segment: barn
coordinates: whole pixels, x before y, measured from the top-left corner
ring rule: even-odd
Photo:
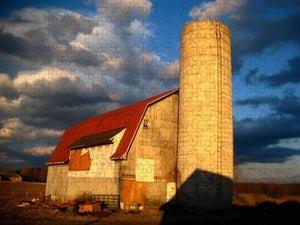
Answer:
[[[53,197],[76,198],[84,192],[95,195],[122,195],[122,203],[152,204],[162,203],[175,194],[175,176],[177,141],[178,99],[178,89],[162,94],[124,107],[89,119],[66,130],[58,144],[48,163],[47,193]]]
[[[135,203],[143,206],[152,205],[161,205],[167,202],[179,208],[191,210],[209,210],[230,208],[232,204],[233,148],[231,66],[230,30],[220,22],[208,20],[201,20],[192,22],[184,26],[181,33],[180,84],[178,88],[124,107],[90,118],[66,130],[47,163],[48,171],[46,194],[54,198],[73,199],[84,193],[96,196],[117,196],[120,203]]]

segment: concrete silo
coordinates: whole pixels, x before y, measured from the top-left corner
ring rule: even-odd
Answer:
[[[179,128],[178,132],[177,187],[176,201],[178,207],[188,210],[205,210],[231,208],[232,202],[233,157],[232,97],[231,72],[231,59],[230,32],[228,28],[220,22],[208,20],[202,20],[189,23],[183,27],[181,34],[180,90],[179,95]]]

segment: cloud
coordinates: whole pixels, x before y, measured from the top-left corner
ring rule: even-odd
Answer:
[[[217,1],[209,2],[202,2],[200,6],[196,6],[189,12],[189,16],[193,18],[199,19],[217,19],[221,17],[229,14],[233,14],[239,10],[239,9],[247,4],[247,0],[215,0]],[[238,19],[237,17],[234,19]]]
[[[296,118],[300,116],[300,97],[293,94],[288,94],[281,98],[273,96],[255,97],[243,100],[238,100],[234,102],[238,105],[245,106],[247,105],[255,107],[255,108],[261,105],[269,105],[276,115],[285,116],[292,116]]]
[[[105,89],[105,85],[99,82],[88,83],[82,80],[78,74],[72,74],[57,68],[46,68],[36,73],[19,73],[17,77],[14,79],[13,84],[17,90],[20,95],[28,96],[33,99],[39,99],[43,101],[47,100],[53,103],[57,106],[69,106],[89,104],[96,103],[102,101],[110,101],[109,96]]]
[[[238,74],[245,64],[243,57],[245,56],[261,54],[267,49],[272,48],[275,50],[283,43],[289,43],[295,46],[299,46],[300,32],[298,28],[300,25],[300,10],[298,1],[290,1],[288,5],[281,1],[264,1],[244,0],[240,1],[236,0],[217,0],[210,2],[204,2],[199,6],[194,7],[189,14],[193,19],[212,19],[220,21],[227,25],[231,31],[232,61],[233,74]],[[278,27],[280,27],[280,32],[278,32]],[[278,14],[279,11],[283,13]]]
[[[119,27],[128,25],[135,17],[139,17],[140,19],[145,20],[151,12],[152,4],[150,1],[146,0],[129,0],[125,1],[117,0],[108,0],[106,1],[98,1],[97,3],[98,11],[103,14],[104,14],[106,18],[115,23]]]
[[[261,82],[264,82],[272,87],[277,87],[282,86],[289,83],[296,84],[300,83],[300,56],[297,56],[293,58],[289,60],[288,59],[288,64],[287,68],[283,70],[278,73],[273,74],[269,76],[261,75],[258,80]]]
[[[23,123],[17,118],[12,118],[1,122],[0,135],[0,140],[4,141],[21,140],[35,140],[43,138],[56,138],[61,136],[62,135],[62,131],[49,129],[41,128],[39,129],[35,127],[26,125]]]
[[[19,96],[18,95],[18,94],[16,89],[15,89],[11,80],[7,74],[0,74],[0,97],[3,96],[9,99],[13,99]]]
[[[282,147],[278,146],[282,141],[299,137],[300,129],[300,124],[298,118],[287,115],[283,116],[272,114],[263,118],[253,119],[248,118],[241,121],[234,121],[234,145],[235,153],[241,163],[250,162],[283,162],[289,159],[291,156],[300,154],[300,149],[296,150],[293,148]]]
[[[274,96],[253,97],[248,99],[235,101],[235,104],[242,106],[251,106],[256,108],[262,105],[269,106],[272,111],[270,114],[260,118],[254,119],[248,118],[241,121],[234,121],[234,144],[235,152],[240,162],[244,163],[249,162],[275,162],[280,163],[288,160],[291,156],[300,154],[300,141],[299,143],[300,125],[299,119],[300,113],[300,98],[293,94],[288,94],[281,98]],[[287,145],[286,142],[291,140],[295,140],[295,143]]]
[[[94,27],[95,27],[99,22],[91,18],[81,16],[81,15],[73,11],[58,8],[46,10],[34,8],[27,8],[17,11],[15,11],[10,15],[9,20],[0,20],[0,24],[2,28],[4,33],[10,33],[18,37],[23,37],[32,43],[39,42],[37,43],[41,44],[43,39],[47,43],[57,43],[55,42],[63,43],[68,42],[73,39],[79,33],[90,33]]]
[[[130,25],[129,29],[131,33],[137,36],[138,37],[142,37],[144,39],[150,36],[151,34],[150,30],[148,30],[146,26],[140,21],[136,19],[130,24]]]
[[[245,81],[247,85],[253,84],[257,82],[255,81],[258,79],[255,79],[257,74],[259,70],[258,66],[257,68],[253,69],[250,70],[246,76]]]
[[[179,71],[180,73],[179,68],[180,64],[179,60],[175,60],[175,61],[169,63],[166,67],[162,68],[159,72],[159,76],[160,76],[164,79],[178,79],[179,77]]]
[[[9,20],[0,20],[0,53],[21,58],[26,61],[37,62],[48,65],[56,61],[68,63],[74,63],[83,66],[96,66],[102,63],[101,58],[102,56],[94,53],[83,48],[74,48],[69,44],[76,38],[77,34],[86,34],[90,33],[99,21],[90,18],[84,17],[72,11],[57,9],[48,11],[32,8],[27,8],[19,11],[16,11],[10,15]]]
[[[25,153],[35,156],[40,156],[47,155],[49,156],[54,150],[56,146],[51,146],[47,147],[39,147],[27,148],[23,150],[23,153]]]

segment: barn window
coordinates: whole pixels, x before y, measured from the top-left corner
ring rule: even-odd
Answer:
[[[148,128],[149,126],[149,120],[144,120],[143,128],[144,126],[144,128]]]

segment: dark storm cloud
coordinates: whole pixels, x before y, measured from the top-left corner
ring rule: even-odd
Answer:
[[[291,149],[286,151],[282,148],[278,147],[267,147],[269,146],[278,144],[280,140],[284,139],[295,138],[299,137],[300,131],[300,123],[298,118],[288,116],[286,117],[277,116],[274,114],[266,117],[254,120],[249,118],[234,123],[234,144],[235,154],[242,158],[242,162],[263,162],[261,161],[270,162],[282,162],[288,158],[289,156],[299,154],[300,150],[293,150]]]
[[[253,119],[250,118],[234,122],[234,144],[235,152],[241,162],[283,162],[291,156],[300,154],[300,149],[297,150],[279,147],[269,147],[278,144],[281,140],[300,137],[300,123],[299,119],[300,113],[300,97],[296,96],[293,94],[287,94],[282,98],[271,96],[249,98],[249,99],[235,101],[236,104],[242,106],[251,106],[256,108],[262,105],[268,105],[274,112],[263,118]]]
[[[0,161],[1,167],[8,167],[12,168],[19,169],[23,168],[24,166],[35,167],[46,167],[45,164],[49,159],[49,155],[47,154],[37,156],[30,154],[22,152],[24,148],[28,148],[21,142],[15,141],[14,143],[9,145],[1,144],[0,145]],[[44,146],[51,146],[51,145],[49,145],[49,143]],[[54,142],[58,143],[58,139]]]
[[[90,105],[67,107],[58,107],[49,103],[40,101],[33,101],[30,103],[28,103],[22,107],[22,114],[19,119],[26,124],[36,127],[47,127],[55,129],[60,129],[64,130],[87,119],[92,117],[106,112],[118,107],[120,106],[113,103],[105,103],[97,105]],[[35,106],[37,108],[31,108]]]
[[[232,57],[233,67],[233,73],[237,74],[246,62],[243,62],[243,57],[247,55],[255,55],[263,53],[264,50],[270,47],[276,47],[283,43],[292,42],[299,46],[300,32],[300,12],[299,1],[293,1],[288,4],[278,1],[251,1],[232,16],[237,19],[225,19],[223,22],[228,25],[231,31]],[[284,14],[283,13],[283,7],[285,12],[289,12]]]
[[[16,89],[14,88],[12,83],[8,75],[4,74],[0,74],[0,97],[3,96],[9,100],[16,98],[19,96]]]
[[[235,153],[241,163],[250,162],[283,162],[291,156],[300,154],[300,149],[296,150],[279,147],[269,147],[273,145],[279,144],[280,140],[294,138],[298,138],[300,133],[300,123],[297,115],[299,115],[299,97],[298,101],[294,106],[284,101],[289,101],[292,99],[285,98],[285,100],[280,100],[275,97],[269,97],[262,99],[256,98],[242,101],[238,101],[238,104],[243,105],[247,105],[258,106],[262,104],[269,104],[273,109],[277,110],[277,113],[271,114],[264,118],[254,119],[249,118],[241,121],[234,121],[234,147]]]
[[[32,28],[27,31],[27,37],[33,37],[35,36],[39,38],[40,35],[49,39],[54,38],[57,42],[64,43],[74,39],[78,33],[82,33],[86,34],[92,32],[92,30],[99,22],[91,18],[85,17],[73,12],[66,10],[59,9],[45,10],[33,8],[26,8],[22,10],[12,12],[8,20],[1,20],[0,25],[4,27],[13,27],[20,26]],[[42,31],[47,33],[40,32]]]
[[[235,156],[237,157],[239,164],[248,163],[246,162],[267,163],[283,163],[288,160],[293,156],[300,155],[300,150],[296,150],[292,149],[279,147],[267,148],[249,148],[245,147],[243,148],[235,149]]]
[[[261,105],[268,105],[270,106],[272,110],[274,110],[276,115],[300,117],[300,97],[297,96],[293,94],[289,94],[287,95],[286,95],[282,98],[280,98],[273,96],[257,97],[251,98],[244,100],[238,100],[234,102],[238,105],[239,105],[243,106],[248,105],[255,107],[257,107]]]
[[[23,60],[28,60],[33,62],[37,64],[39,62],[43,64],[48,65],[55,61],[65,63],[74,63],[80,66],[95,66],[102,65],[108,58],[104,55],[98,55],[90,51],[83,49],[75,48],[69,45],[63,46],[51,45],[43,40],[43,36],[35,36],[36,41],[32,42],[30,38],[26,39],[15,36],[11,34],[5,34],[0,30],[0,53],[5,54],[12,55],[21,58]]]
[[[285,69],[279,72],[280,73],[273,74],[270,76],[265,76],[263,75],[259,77],[259,81],[264,82],[271,86],[272,87],[278,87],[284,85],[288,83],[296,84],[300,83],[300,56],[297,56],[292,59],[288,60],[288,68]]]
[[[299,136],[300,132],[300,123],[297,118],[293,118],[287,117],[288,118],[277,117],[271,115],[267,117],[254,120],[255,119],[246,119],[241,121],[235,122],[234,126],[235,132],[235,143],[239,147],[265,147],[272,144],[276,144],[281,139],[294,138]]]
[[[245,81],[247,85],[252,84],[254,84],[256,80],[256,78],[255,80],[257,74],[259,70],[259,68],[255,68],[255,69],[250,70],[246,76]]]
[[[77,49],[69,45],[69,42],[75,39],[77,34],[87,34],[91,32],[94,27],[98,24],[98,21],[80,16],[75,13],[64,13],[58,10],[56,11],[48,12],[36,9],[26,9],[14,12],[9,20],[0,20],[0,53],[14,56],[26,61],[27,60],[33,62],[38,65],[40,63],[45,65],[49,65],[53,62],[74,63],[80,66],[96,66],[103,63],[105,58],[85,49]],[[14,32],[19,29],[19,30],[23,31],[22,35],[15,35]]]

